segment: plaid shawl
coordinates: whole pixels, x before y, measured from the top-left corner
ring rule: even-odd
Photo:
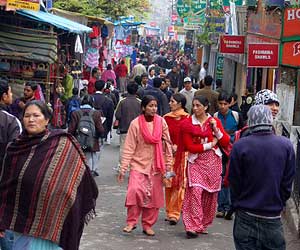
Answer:
[[[97,187],[86,164],[84,155],[75,139],[70,135],[59,130],[49,132],[47,129],[46,131],[33,137],[29,137],[25,132],[8,147],[2,168],[0,172],[0,230],[9,229],[23,234],[48,240],[59,244],[65,250],[69,249],[74,250],[78,249],[80,239],[83,229],[84,224],[95,208],[95,202],[98,195]]]

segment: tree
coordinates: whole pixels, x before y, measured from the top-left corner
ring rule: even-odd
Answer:
[[[114,20],[118,20],[122,16],[127,16],[132,15],[139,20],[143,18],[149,8],[149,0],[121,0],[123,1],[117,0],[54,0],[54,7],[65,10],[93,16],[99,16],[107,18],[109,17]]]

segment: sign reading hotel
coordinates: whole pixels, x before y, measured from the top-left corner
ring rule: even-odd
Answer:
[[[282,55],[281,64],[284,65],[300,68],[300,42],[298,41],[295,41],[291,42],[287,42],[283,43],[282,48]]]
[[[279,63],[279,44],[263,43],[259,44],[248,44],[248,67],[267,68],[277,68]]]
[[[225,35],[221,35],[220,38],[220,53],[225,53],[240,54],[244,54],[245,42],[245,36],[237,36]]]
[[[8,9],[21,9],[35,11],[39,11],[40,9],[40,1],[38,0],[7,0],[7,4],[6,5]]]
[[[285,9],[284,14],[283,30],[283,34],[282,34],[285,39],[287,37],[300,36],[300,7],[298,8],[289,8]]]

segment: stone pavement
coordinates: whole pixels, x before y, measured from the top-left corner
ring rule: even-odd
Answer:
[[[117,137],[115,134],[111,145],[105,145],[102,155],[100,177],[96,178],[99,189],[99,195],[96,209],[97,217],[90,222],[85,228],[83,236],[81,240],[80,250],[153,250],[234,250],[232,235],[232,231],[233,221],[227,221],[223,219],[215,219],[213,225],[208,229],[209,235],[201,235],[196,239],[186,239],[184,228],[181,221],[177,226],[170,226],[164,219],[164,212],[161,208],[159,219],[153,228],[157,234],[153,237],[148,237],[142,233],[140,224],[135,231],[130,234],[123,233],[121,229],[125,226],[126,210],[124,206],[127,180],[120,186],[116,180],[116,175],[112,168],[117,165],[119,147],[116,141]],[[297,240],[285,225],[285,230],[287,241],[287,250],[300,250],[300,240]]]

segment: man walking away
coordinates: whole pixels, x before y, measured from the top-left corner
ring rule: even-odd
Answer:
[[[99,153],[100,149],[99,140],[104,131],[101,120],[101,112],[93,109],[93,96],[87,95],[83,97],[81,104],[80,109],[73,112],[71,116],[71,121],[69,127],[67,131],[76,137],[84,152],[87,159],[88,164],[91,170],[93,176],[99,176],[98,168],[99,162]]]
[[[122,99],[117,106],[115,116],[116,120],[118,120],[118,126],[120,133],[120,148],[119,163],[120,165],[123,147],[129,126],[132,120],[136,118],[137,116],[141,114],[141,100],[136,97],[136,94],[138,89],[138,85],[134,83],[131,83],[127,85],[127,90],[128,94],[127,94],[126,98]],[[119,168],[115,169],[119,171]]]
[[[104,92],[105,84],[106,83],[102,80],[98,80],[100,81],[96,81],[95,86],[96,92],[93,96],[94,100],[94,107],[96,110],[100,110],[105,118],[106,119],[103,125],[104,127],[104,134],[103,139],[106,139],[112,127],[114,110],[114,105],[113,101],[106,96]]]
[[[230,157],[229,180],[231,186],[233,206],[236,212],[233,233],[236,250],[285,250],[286,247],[280,215],[291,193],[292,184],[295,173],[295,153],[292,144],[289,139],[281,136],[276,136],[272,129],[272,124],[273,118],[270,108],[264,105],[256,105],[251,107],[248,113],[248,123],[251,135],[242,138],[234,144]]]

